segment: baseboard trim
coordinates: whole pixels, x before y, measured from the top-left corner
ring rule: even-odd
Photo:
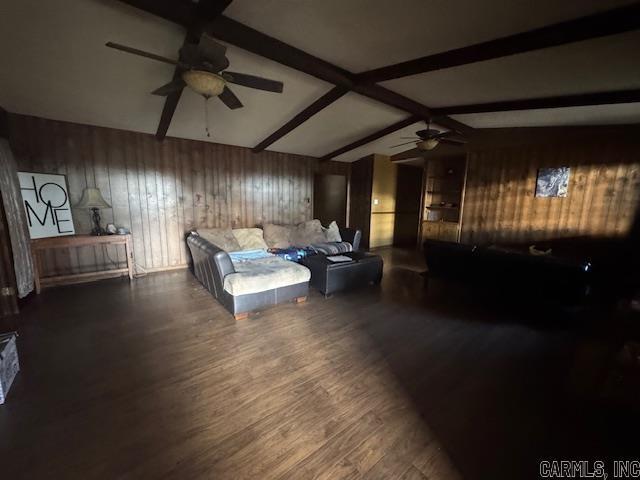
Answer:
[[[182,265],[156,267],[148,268],[142,267],[146,273],[158,273],[170,271],[182,270],[188,268],[188,264],[180,264]]]

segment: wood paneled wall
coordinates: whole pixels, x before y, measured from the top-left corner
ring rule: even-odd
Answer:
[[[540,132],[530,135],[520,130],[515,138],[507,133],[493,132],[491,141],[481,145],[470,145],[466,188],[463,210],[461,241],[465,243],[496,243],[523,242],[564,237],[587,236],[616,237],[626,235],[633,224],[640,199],[640,145],[637,132],[607,128],[608,135],[597,129],[584,130],[585,136],[576,131],[564,141],[561,132],[550,136]],[[566,198],[547,198],[535,197],[536,178],[539,167],[571,166],[568,194]]]
[[[315,172],[349,174],[350,165],[338,162],[320,162],[315,158],[272,152],[253,153],[247,148],[174,138],[159,142],[151,135],[16,115],[10,115],[10,138],[20,171],[66,174],[72,205],[78,202],[85,186],[97,186],[113,208],[102,212],[103,224],[112,223],[132,229],[135,261],[147,271],[184,266],[188,260],[184,239],[185,232],[200,227],[248,227],[270,222],[284,224],[303,222],[312,218],[313,192],[313,177]],[[110,262],[121,263],[125,260],[122,252],[90,249],[51,254],[44,265],[48,274],[87,270],[107,266]],[[73,217],[77,233],[88,233],[91,229],[89,212],[74,208]]]

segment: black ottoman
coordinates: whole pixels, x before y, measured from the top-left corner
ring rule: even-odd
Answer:
[[[310,286],[316,288],[326,296],[331,295],[332,293],[381,281],[383,272],[383,262],[380,256],[364,252],[352,252],[340,254],[350,258],[351,262],[333,262],[327,259],[326,255],[319,254],[306,257],[301,263],[311,270]]]

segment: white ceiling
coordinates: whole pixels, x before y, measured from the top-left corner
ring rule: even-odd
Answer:
[[[225,14],[260,31],[271,35],[318,57],[354,72],[358,72],[488,40],[521,32],[628,4],[633,0],[382,0],[236,0],[228,7]]]
[[[640,48],[640,31],[612,36],[545,49],[393,80],[381,83],[385,87],[433,107],[471,104],[507,100],[565,95],[599,91],[640,88],[640,62],[635,54],[628,50]]]
[[[155,133],[165,99],[148,93],[171,79],[173,67],[108,49],[103,44],[110,40],[175,58],[184,36],[183,28],[111,0],[4,0],[0,6],[0,105],[10,111],[73,122]],[[235,0],[224,14],[339,66],[357,72],[533,28],[626,4],[632,0],[589,0],[573,1],[541,0],[447,0],[325,0],[321,2],[294,0]],[[640,33],[629,33],[385,82],[386,87],[432,107],[625,88],[640,88],[640,62],[636,62]],[[286,86],[282,95],[234,87],[245,108],[231,112],[216,99],[210,100],[211,137],[206,137],[204,126],[204,100],[186,89],[167,135],[252,147],[332,87],[326,83],[229,45],[228,55],[232,69],[282,80]],[[350,93],[268,148],[273,150],[310,155],[322,155],[408,116],[408,114]],[[631,123],[640,122],[640,104],[465,115],[456,118],[475,127]],[[370,153],[392,154],[403,150],[388,148],[423,126],[414,125],[337,158],[350,162]]]

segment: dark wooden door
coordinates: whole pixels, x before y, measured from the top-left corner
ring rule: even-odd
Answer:
[[[394,226],[394,246],[416,246],[418,241],[423,177],[423,171],[421,167],[406,165],[399,165],[397,174],[396,207]]]
[[[335,220],[340,227],[346,227],[347,187],[347,179],[345,175],[325,174],[316,174],[314,178],[314,218],[319,219],[323,225],[327,226],[330,223]]]

